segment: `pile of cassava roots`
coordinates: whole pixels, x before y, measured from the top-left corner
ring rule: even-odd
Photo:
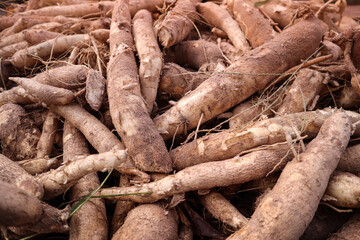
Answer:
[[[353,5],[356,1],[336,0],[226,0],[220,1],[182,0],[123,0],[107,1],[85,0],[6,0],[0,4],[0,239],[181,240],[202,239],[257,240],[357,240],[360,236],[360,5]]]

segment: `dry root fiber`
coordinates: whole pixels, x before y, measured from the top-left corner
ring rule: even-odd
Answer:
[[[175,3],[175,7],[166,13],[165,17],[161,21],[160,23],[156,24],[155,28],[160,42],[163,47],[168,48],[180,42],[186,38],[186,37],[194,27],[194,21],[196,17],[196,7],[195,5],[197,0],[180,0]]]
[[[344,0],[311,0],[307,1],[277,0],[258,2],[247,0],[202,1],[198,0],[127,0],[105,1],[73,0],[30,0],[23,4],[7,3],[6,16],[0,16],[0,227],[5,238],[16,239],[32,237],[40,239],[187,239],[326,239],[353,215],[352,219],[329,239],[358,239],[358,209],[360,205],[360,170],[358,149],[360,132],[360,71],[359,24]],[[351,134],[350,146],[346,148]]]
[[[49,57],[56,56],[67,51],[70,47],[75,46],[84,46],[85,43],[89,41],[89,34],[75,34],[77,35],[62,36],[46,41],[34,46],[30,47],[26,49],[23,49],[17,52],[12,56],[11,61],[14,66],[18,68],[22,68],[26,67],[29,68],[34,67],[38,62],[39,64],[39,59],[44,61],[48,60]]]
[[[232,129],[206,136],[193,141],[178,147],[170,152],[174,164],[174,168],[179,170],[190,166],[205,162],[216,161],[233,157],[240,153],[249,149],[264,145],[269,145],[298,138],[299,134],[306,135],[310,138],[314,137],[318,132],[325,119],[329,117],[332,113],[331,111],[310,112],[287,115],[280,117],[266,119],[243,128]]]
[[[205,73],[204,74],[200,73],[194,72],[189,71],[182,67],[174,63],[165,63],[163,69],[161,77],[159,86],[159,90],[163,93],[170,94],[171,97],[175,99],[179,99],[183,96],[188,92],[195,89],[197,87],[204,81],[209,78],[209,74]]]
[[[180,100],[176,105],[162,115],[155,118],[154,121],[159,131],[163,133],[162,135],[164,139],[168,139],[177,134],[184,133],[186,129],[191,129],[195,127],[199,124],[199,120],[202,119],[201,123],[205,122],[244,100],[255,92],[261,89],[276,77],[269,73],[280,73],[291,67],[299,63],[301,59],[306,59],[313,53],[318,46],[322,37],[323,32],[319,25],[319,21],[311,14],[305,14],[304,19],[282,33],[274,39],[253,50],[248,54],[243,55],[241,58],[227,68],[224,73],[214,75],[204,82],[194,91]],[[224,99],[219,102],[218,99]],[[262,75],[266,72],[266,76]]]
[[[180,193],[197,190],[238,184],[253,180],[262,178],[271,172],[279,170],[293,157],[288,146],[283,144],[275,147],[269,147],[265,150],[261,150],[250,153],[241,157],[235,157],[224,161],[204,163],[189,167],[174,174],[157,181],[136,186],[117,188],[104,188],[99,191],[99,195],[107,195],[133,193],[148,193],[143,195],[126,195],[112,198],[122,200],[131,200],[135,202],[141,202],[145,203],[154,202],[174,195]]]
[[[298,239],[304,231],[314,215],[321,198],[324,193],[331,174],[335,169],[339,161],[341,155],[344,151],[350,138],[351,130],[351,121],[345,113],[336,113],[325,121],[316,138],[306,147],[306,151],[288,163],[282,172],[275,186],[263,199],[246,226],[231,236],[229,239]],[[294,226],[294,222],[299,223]]]

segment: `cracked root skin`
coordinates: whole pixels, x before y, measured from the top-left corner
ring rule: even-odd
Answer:
[[[168,139],[172,137],[176,134],[181,134],[187,129],[191,129],[197,126],[203,113],[203,123],[241,102],[257,91],[263,88],[276,77],[270,73],[281,73],[299,63],[301,59],[305,59],[311,55],[317,48],[321,40],[323,33],[318,20],[309,14],[303,20],[284,31],[277,37],[259,47],[244,55],[226,69],[223,73],[214,75],[204,82],[192,92],[184,97],[174,106],[163,114],[155,118],[154,121],[159,131],[164,133],[162,135],[164,139]],[[237,73],[248,73],[246,74],[235,74]],[[266,76],[262,75],[267,72]]]
[[[160,204],[142,204],[130,211],[127,216],[124,223],[120,229],[115,233],[112,239],[115,240],[125,240],[129,239],[136,240],[141,240],[145,239],[150,240],[169,240],[178,239],[178,217],[175,209],[169,210],[164,209]]]
[[[277,117],[264,120],[253,124],[243,129],[232,129],[219,133],[215,133],[198,139],[194,141],[178,147],[171,151],[170,154],[174,163],[174,168],[178,170],[204,162],[217,161],[233,157],[245,150],[264,145],[270,145],[275,143],[287,141],[287,137],[296,138],[297,132],[303,136],[307,134],[310,138],[316,135],[325,119],[329,117],[332,113],[331,111],[320,111],[314,112],[291,114],[282,117]]]
[[[270,147],[266,150],[262,150],[250,153],[241,157],[237,157],[222,161],[205,163],[190,167],[171,175],[157,181],[136,186],[116,188],[104,188],[99,191],[99,195],[106,195],[119,194],[152,192],[147,194],[115,197],[109,197],[110,199],[129,200],[136,202],[148,203],[157,201],[161,199],[167,198],[175,194],[204,189],[210,189],[216,187],[220,187],[229,186],[234,184],[238,184],[265,177],[269,172],[276,171],[285,165],[287,161],[292,160],[292,154],[289,153],[289,147],[285,144],[274,147]]]
[[[288,239],[299,239],[312,219],[328,183],[331,174],[335,169],[339,161],[341,155],[344,151],[350,138],[351,132],[351,122],[346,113],[339,112],[333,115],[326,120],[315,139],[307,146],[306,151],[286,165],[281,174],[275,186],[263,199],[246,226],[234,234],[230,236],[230,240],[241,239]]]
[[[195,0],[178,0],[176,3],[174,8],[169,11],[166,15],[164,19],[159,25],[155,27],[160,42],[166,49],[180,42],[185,39],[185,38],[190,32],[194,27],[194,22],[196,15],[196,11]]]
[[[140,92],[138,71],[134,56],[132,49],[133,44],[132,40],[130,15],[126,1],[117,1],[113,13],[113,19],[110,31],[110,45],[111,53],[110,60],[108,64],[108,79],[107,86],[111,116],[116,129],[129,152],[136,166],[145,171],[160,172],[170,172],[172,169],[172,163],[164,142],[160,135],[156,129],[154,124],[148,113]]]
[[[162,69],[163,65],[162,54],[159,48],[155,33],[153,29],[153,23],[152,16],[150,12],[146,10],[141,10],[136,13],[133,19],[133,33],[137,51],[140,59],[140,63],[139,72],[141,87],[142,96],[143,96],[146,103],[147,109],[149,113],[151,113],[157,94],[160,76]]]
[[[22,107],[16,104],[8,103],[0,107],[0,138],[2,146],[2,154],[13,160],[18,160],[31,159],[36,156],[36,147],[40,137],[41,133],[39,129],[35,126],[33,120],[30,118]]]

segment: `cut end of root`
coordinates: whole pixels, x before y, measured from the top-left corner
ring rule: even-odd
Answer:
[[[167,48],[171,47],[174,44],[170,41],[172,40],[172,36],[170,32],[167,30],[163,28],[161,28],[158,33],[158,36],[159,40],[164,47]]]

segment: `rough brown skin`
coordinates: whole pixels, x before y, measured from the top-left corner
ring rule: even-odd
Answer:
[[[97,40],[103,43],[106,43],[109,38],[110,30],[108,29],[97,29],[90,32],[91,37],[92,36]]]
[[[23,105],[24,104],[29,104],[37,101],[36,100],[36,99],[30,96],[26,91],[26,90],[21,87],[15,87],[8,90],[4,91],[0,93],[0,106],[1,106],[8,103],[19,104]]]
[[[296,13],[299,8],[306,6],[311,8],[316,13],[324,4],[324,2],[320,0],[305,1],[287,0],[275,0],[262,5],[259,8],[263,10],[274,22],[278,23],[281,28],[286,27],[291,22],[293,17]],[[321,18],[327,18],[327,12],[336,12],[340,9],[333,4],[329,4],[320,15]],[[334,23],[331,24],[334,25]]]
[[[18,16],[14,15],[16,16],[6,16],[0,17],[1,21],[0,28],[3,31],[0,33],[0,37],[5,37],[22,31],[23,30],[39,24],[50,22],[54,21],[59,20],[59,17],[39,16],[28,16],[22,17]],[[60,21],[64,20],[63,19],[62,20],[60,16]]]
[[[0,154],[0,180],[8,183],[40,199],[42,198],[44,191],[42,186],[36,179],[36,178],[27,173],[27,172],[16,163],[4,156],[4,155]]]
[[[253,121],[255,121],[264,117],[272,116],[274,114],[272,113],[271,108],[267,109],[268,105],[267,101],[259,102],[262,100],[259,98],[255,97],[251,99],[241,103],[233,109],[232,114],[233,114],[230,120],[229,121],[229,128],[232,129],[238,128],[242,128],[249,124]]]
[[[35,126],[33,120],[28,117],[25,111],[21,106],[10,103],[0,106],[0,138],[2,146],[2,154],[13,160],[21,160],[34,158],[36,155],[36,146],[41,134],[40,130]]]
[[[69,65],[67,66],[63,66],[55,68],[52,68],[48,70],[36,75],[33,79],[40,83],[50,85],[55,87],[68,89],[71,90],[77,89],[84,86],[87,78],[88,70],[84,65]]]
[[[299,63],[301,59],[305,59],[311,55],[319,45],[323,33],[318,21],[310,14],[305,14],[304,19],[291,27],[282,32],[279,36],[246,54],[245,54],[227,68],[224,73],[214,75],[204,82],[195,90],[177,102],[177,104],[163,114],[155,118],[154,121],[159,131],[168,133],[162,135],[164,139],[168,139],[177,134],[183,133],[185,129],[191,129],[197,126],[202,115],[203,123],[241,102],[257,91],[264,87],[276,77],[274,76],[264,76],[259,73],[281,73]],[[249,73],[244,75],[234,74],[232,73]],[[222,102],[217,100],[222,98]]]
[[[274,147],[269,147],[265,150],[261,150],[250,153],[241,157],[237,157],[222,161],[205,163],[192,166],[154,182],[142,184],[141,186],[136,186],[115,188],[104,188],[100,190],[98,195],[106,195],[132,193],[137,193],[152,192],[148,194],[113,197],[107,197],[111,199],[126,200],[145,203],[148,202],[154,202],[166,198],[179,193],[204,189],[210,189],[216,187],[223,187],[241,183],[265,177],[270,172],[277,171],[281,169],[288,161],[292,159],[292,155],[287,145],[282,144]]]
[[[42,215],[38,222],[34,222],[29,224],[16,227],[10,227],[10,230],[16,232],[26,232],[30,231],[34,233],[51,233],[58,232],[60,233],[69,231],[69,227],[67,221],[69,217],[70,211],[69,207],[60,210],[45,203],[42,203]]]
[[[341,158],[337,167],[337,170],[340,171],[349,172],[355,174],[356,174],[360,173],[360,144],[356,144],[358,145],[351,146],[347,148],[341,157]]]
[[[224,196],[217,192],[213,192],[199,197],[201,203],[215,218],[224,223],[228,225],[235,230],[239,229],[245,225],[249,220],[239,212]]]
[[[310,138],[315,137],[319,130],[325,119],[329,117],[332,113],[328,111],[313,112],[300,113],[267,119],[250,125],[245,128],[230,129],[219,133],[214,133],[178,147],[172,150],[170,154],[174,163],[174,169],[178,170],[204,162],[217,161],[233,157],[245,150],[264,145],[270,145],[276,143],[287,141],[287,137],[296,138],[296,131],[303,136],[307,135]]]
[[[323,200],[329,203],[334,206],[348,208],[360,208],[360,177],[350,173],[344,172],[334,172],[331,177],[329,182],[325,193],[323,197]]]
[[[129,7],[131,16],[134,16],[139,10],[144,9],[145,9],[151,12],[154,12],[158,10],[158,8],[161,8],[165,6],[163,5],[169,4],[174,2],[174,0],[133,0],[129,1]]]
[[[160,42],[163,47],[168,48],[176,44],[181,42],[190,32],[194,27],[194,21],[196,17],[196,4],[195,6],[197,0],[178,0],[175,4],[174,8],[167,12],[163,20],[159,23],[155,25],[155,29]]]
[[[71,103],[75,97],[74,93],[71,91],[66,89],[55,87],[48,85],[40,83],[30,78],[19,78],[11,77],[9,79],[15,82],[25,89],[29,95],[36,99],[40,103],[44,103],[47,105],[55,104],[53,105],[63,105]]]
[[[126,218],[124,223],[120,229],[115,233],[112,239],[115,240],[125,240],[129,239],[138,240],[146,239],[151,240],[172,240],[177,239],[178,235],[178,217],[175,209],[165,210],[161,205],[157,204],[142,204],[130,211]]]
[[[114,148],[124,150],[125,148],[124,146],[110,130],[104,125],[95,117],[79,105],[77,104],[68,104],[70,105],[58,106],[51,106],[49,107],[51,111],[63,117],[70,122],[75,128],[79,129],[86,138],[95,149],[100,153],[109,151]]]
[[[134,162],[137,167],[144,171],[161,172],[170,172],[172,169],[172,163],[164,142],[156,129],[154,124],[148,113],[141,95],[138,77],[138,71],[132,49],[133,43],[131,32],[131,22],[129,9],[127,1],[116,1],[113,13],[113,17],[110,31],[110,50],[111,54],[107,69],[107,89],[111,116],[115,127]]]
[[[292,113],[300,112],[308,110],[313,110],[316,102],[316,98],[325,87],[326,79],[325,75],[318,71],[309,69],[301,69],[298,73],[280,106],[277,111],[277,115],[282,115]]]
[[[26,41],[23,41],[16,43],[6,46],[2,47],[0,50],[0,57],[3,58],[9,58],[18,51],[28,47],[29,45]]]
[[[11,184],[1,181],[0,182],[0,212],[2,213],[2,217],[0,219],[0,224],[3,226],[19,226],[30,223],[35,222],[39,220],[42,214],[42,206],[38,198],[21,189],[18,188]]]
[[[82,3],[73,5],[57,6],[50,6],[39,9],[27,11],[16,14],[15,16],[56,16],[60,15],[68,17],[82,17],[88,15],[94,16],[95,14],[100,15],[106,13],[112,9],[114,3],[110,1],[100,1],[102,2],[88,3]]]
[[[141,93],[144,98],[148,112],[151,113],[157,94],[160,76],[162,69],[163,65],[162,54],[159,48],[155,33],[153,27],[153,23],[152,16],[150,12],[146,10],[139,10],[135,15],[132,21],[133,29],[132,29],[138,55],[140,60],[139,73],[141,88]]]
[[[85,66],[81,65],[68,65],[70,66],[65,66],[54,68],[36,75],[33,79],[40,83],[60,88],[66,88],[64,89],[74,90],[84,86],[87,76],[88,70]],[[8,103],[28,104],[36,101],[36,99],[30,96],[26,92],[24,88],[20,87],[14,87],[14,88],[0,93],[0,105]]]
[[[184,66],[186,65],[196,69],[198,69],[203,66],[212,64],[215,65],[220,60],[225,60],[218,46],[214,43],[209,41],[203,40],[192,40],[190,41],[184,41],[178,44],[172,48],[166,51],[165,58],[167,62],[174,62],[180,65]]]
[[[80,208],[71,218],[70,223],[70,239],[74,240],[77,239],[108,239],[108,231],[106,214],[105,203],[103,199],[90,199],[87,203]],[[63,159],[64,162],[70,161],[81,155],[85,155],[89,154],[87,143],[85,137],[66,120],[64,124],[63,143],[63,150],[64,154]],[[96,173],[91,173],[80,179],[76,184],[72,186],[69,192],[70,200],[77,200],[88,194],[91,190],[95,190],[99,185],[99,180]]]
[[[249,1],[237,0],[226,0],[227,8],[234,16],[240,27],[253,48],[255,48],[269,41],[278,35],[273,28],[269,20],[264,17],[259,11],[259,10],[254,7],[253,3]]]
[[[351,213],[338,212],[331,208],[325,205],[320,204],[316,212],[314,217],[304,233],[299,240],[307,240],[322,239],[324,240],[328,238],[330,234],[336,232],[348,219],[351,215]]]
[[[17,163],[27,172],[32,175],[34,175],[42,173],[49,170],[49,169],[54,168],[59,165],[59,160],[56,158],[38,158],[34,159],[31,159],[19,161]]]
[[[0,39],[0,48],[2,48],[8,45],[18,43],[22,41],[26,41],[29,45],[34,45],[53,38],[60,36],[61,34],[44,30],[23,30],[25,31],[11,35],[7,37],[3,38]]]
[[[160,79],[159,90],[164,93],[170,94],[171,98],[179,99],[184,96],[184,94],[191,90],[193,90],[197,87],[211,75],[206,73],[202,74],[201,73],[191,72],[180,66],[174,63],[165,63],[162,71],[163,71]]]
[[[135,202],[129,201],[122,201],[120,200],[116,202],[116,204],[111,224],[111,235],[112,237],[123,224],[125,221],[127,214],[128,216],[129,211],[133,209],[137,205]],[[119,186],[122,187],[130,186],[129,176],[125,175],[120,175]]]
[[[26,12],[27,11],[37,9],[51,5],[72,5],[81,3],[86,2],[90,2],[90,0],[59,0],[29,0],[27,4]]]
[[[12,56],[11,61],[14,66],[18,68],[22,68],[27,67],[29,68],[34,66],[39,63],[40,63],[34,56],[38,57],[46,61],[51,56],[55,56],[62,53],[66,52],[70,47],[75,46],[84,46],[85,43],[89,41],[89,34],[76,34],[74,35],[70,35],[57,37],[57,38],[46,41],[25,49],[18,51]]]
[[[59,124],[58,117],[57,115],[51,112],[48,112],[47,116],[44,122],[41,135],[37,145],[37,158],[49,157],[52,151],[53,146],[57,129]]]
[[[358,212],[357,212],[335,233],[330,236],[327,240],[351,240],[358,239],[360,234],[360,213]]]
[[[128,155],[126,150],[115,150],[112,151],[80,157],[67,162],[56,169],[50,171],[36,176],[36,179],[43,185],[44,189],[44,195],[43,199],[48,200],[60,195],[77,182],[81,178],[90,173],[93,173],[99,171],[106,171],[112,169],[117,168],[125,163],[128,159]]]
[[[244,34],[240,28],[238,24],[232,17],[229,12],[215,3],[210,2],[202,3],[196,5],[197,9],[204,19],[211,25],[224,31],[227,35],[230,40],[237,50],[240,50],[241,52],[245,52],[251,49],[248,43]]]
[[[315,213],[322,196],[326,188],[331,174],[335,169],[339,161],[341,155],[347,146],[351,133],[351,122],[346,113],[339,112],[334,114],[326,120],[315,139],[306,147],[306,151],[286,165],[281,174],[275,186],[263,199],[257,208],[246,226],[229,237],[228,239],[297,239],[301,236],[312,219]]]
[[[90,69],[88,72],[86,82],[86,93],[85,97],[88,103],[93,110],[98,111],[101,107],[105,96],[106,82],[105,78],[103,77],[99,71],[94,70]]]
[[[12,16],[8,16],[0,17],[0,31],[13,25],[17,20],[22,18],[27,19],[40,19],[38,18],[46,19],[47,22],[53,21],[54,17],[52,16],[56,16],[63,15],[61,16],[82,17],[90,14],[91,16],[100,15],[109,12],[113,8],[114,2],[110,1],[102,1],[98,3],[87,3],[79,4],[68,6],[54,6],[44,7],[41,9],[23,12],[22,14],[16,14]],[[158,7],[162,8],[164,3],[170,3],[174,1],[172,0],[131,0],[129,4],[130,10],[131,15],[134,16],[137,11],[141,9],[146,9],[152,12],[156,11]],[[29,16],[24,16],[26,14]]]

